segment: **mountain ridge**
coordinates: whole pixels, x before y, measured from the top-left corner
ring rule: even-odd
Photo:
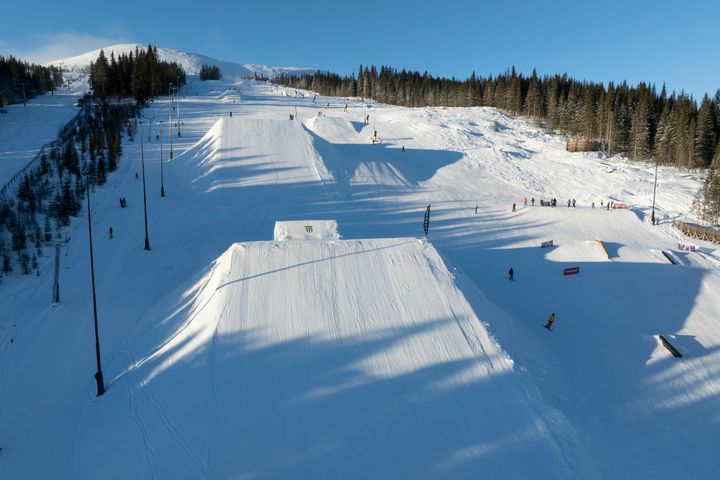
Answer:
[[[243,64],[219,60],[202,54],[169,48],[161,47],[156,47],[161,61],[176,62],[181,65],[188,75],[198,75],[202,65],[218,66],[225,78],[248,78],[256,75],[271,78],[281,73],[301,74],[315,71],[317,69],[304,67],[285,67],[256,64]],[[146,49],[147,45],[136,43],[122,43],[95,49],[73,57],[57,59],[45,64],[59,66],[72,71],[81,71],[87,69],[90,63],[97,58],[102,49],[108,58],[112,52],[117,56],[132,52],[137,48]]]

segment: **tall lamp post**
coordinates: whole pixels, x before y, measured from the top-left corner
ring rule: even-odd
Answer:
[[[655,178],[654,183],[653,196],[653,200],[651,217],[651,221],[652,225],[655,225],[655,209],[656,191],[657,187],[658,169],[658,162],[656,158]]]
[[[103,375],[101,367],[99,336],[97,315],[96,294],[95,284],[94,265],[91,212],[90,199],[90,184],[89,179],[86,181],[88,216],[89,248],[90,256],[91,277],[94,323],[95,343],[97,370],[96,374],[94,375],[97,385],[97,396],[101,396],[105,393],[105,389]]]
[[[141,143],[141,166],[143,186],[144,213],[145,239],[144,249],[149,251],[150,247],[148,231],[147,210],[147,205],[146,184],[144,162],[144,150],[142,136],[142,121],[140,124],[141,133],[140,131]]]
[[[164,184],[163,163],[162,139],[162,126],[160,126],[160,133],[159,131],[160,137],[160,167],[161,189],[161,197],[165,197]]]
[[[169,123],[169,133],[170,151],[170,155],[168,159],[173,160],[172,137],[172,97],[170,97],[170,99],[168,103]],[[175,86],[171,83],[170,82],[169,87],[171,92],[174,87]]]
[[[179,76],[178,74],[176,81],[175,91],[176,95],[175,94],[176,99],[177,113],[176,117],[177,123],[177,131],[178,129],[177,136],[181,138],[180,117],[179,93],[180,87],[179,80]]]

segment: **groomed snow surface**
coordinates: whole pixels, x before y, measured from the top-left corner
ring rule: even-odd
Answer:
[[[41,258],[40,278],[6,277],[0,287],[0,468],[3,478],[391,478],[717,478],[720,432],[720,333],[717,322],[720,286],[716,246],[699,242],[697,252],[679,252],[677,243],[686,241],[668,222],[688,211],[700,177],[662,168],[657,203],[663,225],[649,225],[654,166],[564,152],[563,140],[493,109],[407,109],[323,96],[313,105],[313,94],[252,81],[193,82],[181,102],[181,137],[174,129],[172,162],[164,144],[166,198],[160,198],[159,127],[167,139],[168,102],[160,98],[144,114],[156,120],[145,150],[151,252],[143,251],[144,236],[139,138],[124,141],[121,167],[92,198],[98,315],[107,394],[95,398],[95,365],[86,217],[75,220],[62,258],[60,306],[51,307],[52,258]],[[677,360],[658,342],[658,333],[672,340],[685,356]],[[629,203],[630,210],[591,209],[603,199]],[[430,236],[421,235],[426,205],[431,204]],[[560,207],[539,207],[539,200],[555,197]],[[557,318],[552,332],[542,327],[552,311]],[[563,268],[580,266],[580,275],[563,276]],[[661,252],[671,251],[682,265],[672,265]],[[120,210],[118,198],[125,196],[129,207]],[[576,198],[577,208],[565,207],[568,198]],[[375,128],[382,143],[370,143]]]

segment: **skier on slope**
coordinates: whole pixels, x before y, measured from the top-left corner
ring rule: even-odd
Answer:
[[[555,320],[555,315],[556,314],[552,313],[549,318],[546,324],[545,323],[545,328],[550,329],[553,324]]]

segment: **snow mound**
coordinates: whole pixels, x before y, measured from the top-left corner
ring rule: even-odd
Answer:
[[[148,311],[138,325],[132,344],[118,356],[108,375],[118,387],[109,389],[101,402],[88,402],[78,437],[77,478],[88,478],[117,454],[104,445],[123,445],[123,462],[113,464],[115,478],[239,478],[261,474],[263,478],[315,478],[320,471],[329,478],[470,478],[479,470],[495,478],[513,471],[513,478],[556,478],[565,468],[561,451],[546,423],[552,413],[542,400],[532,397],[526,379],[514,371],[513,362],[487,333],[432,244],[413,237],[320,242],[250,242],[232,245],[201,280],[184,285],[180,292]],[[148,442],[126,440],[139,434],[117,424],[118,413],[129,405]],[[146,461],[147,449],[155,453],[151,462]]]
[[[278,221],[275,223],[274,236],[274,241],[299,240],[332,240],[341,238],[340,237],[336,220],[300,220],[296,221]]]
[[[299,189],[306,185],[333,181],[332,176],[325,166],[321,156],[314,147],[312,138],[299,123],[283,120],[231,117],[227,116],[218,120],[203,138],[185,154],[188,179],[197,187],[209,192],[229,190],[252,195],[255,201],[266,193],[261,188],[281,184],[297,184]]]

